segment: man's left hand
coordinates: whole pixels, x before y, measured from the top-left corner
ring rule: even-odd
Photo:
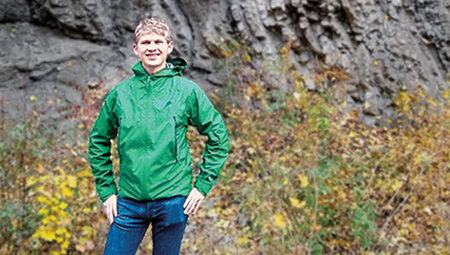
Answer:
[[[193,188],[190,193],[185,202],[183,206],[184,210],[184,214],[189,215],[195,214],[200,207],[201,202],[203,201],[204,197],[196,188]]]

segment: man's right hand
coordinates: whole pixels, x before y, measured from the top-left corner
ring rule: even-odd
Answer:
[[[103,209],[105,214],[108,219],[110,224],[114,223],[114,219],[117,215],[117,195],[113,194],[115,195],[111,195],[103,204]]]

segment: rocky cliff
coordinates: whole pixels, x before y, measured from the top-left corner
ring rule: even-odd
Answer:
[[[351,106],[356,107],[368,102],[370,107],[365,109],[366,121],[373,124],[376,119],[370,117],[381,114],[389,117],[392,94],[404,86],[410,88],[420,85],[430,94],[436,97],[449,86],[446,75],[450,72],[450,0],[286,0],[192,0],[90,0],[80,1],[58,0],[0,0],[0,92],[3,96],[3,108],[10,114],[28,107],[31,95],[36,97],[36,103],[57,97],[67,104],[75,103],[81,99],[70,82],[83,86],[101,79],[108,87],[112,87],[119,81],[130,75],[130,68],[137,60],[131,50],[133,30],[142,18],[156,16],[166,20],[174,32],[175,51],[172,55],[185,57],[191,65],[186,74],[207,90],[227,83],[223,69],[217,63],[222,42],[244,38],[252,58],[251,67],[256,70],[263,67],[265,63],[279,58],[280,50],[288,41],[293,40],[290,56],[293,66],[306,76],[317,67],[317,61],[342,67],[353,79],[347,83],[347,98]]]

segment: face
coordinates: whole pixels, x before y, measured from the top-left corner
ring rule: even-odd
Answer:
[[[173,42],[167,42],[164,37],[153,33],[149,34],[143,34],[140,38],[138,42],[133,45],[133,50],[135,54],[139,57],[146,71],[150,74],[156,73],[157,72],[165,67],[166,59],[168,54],[172,52],[173,46]]]

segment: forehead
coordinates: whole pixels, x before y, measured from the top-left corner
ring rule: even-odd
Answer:
[[[165,42],[167,41],[163,35],[159,35],[155,33],[146,33],[141,35],[138,41],[138,43],[144,41],[150,41],[163,40]]]

